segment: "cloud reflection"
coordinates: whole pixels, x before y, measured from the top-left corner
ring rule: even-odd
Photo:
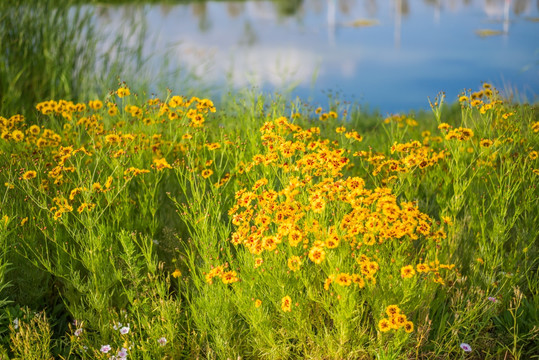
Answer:
[[[296,47],[290,47],[266,45],[259,45],[255,47],[232,47],[215,45],[205,46],[198,43],[185,42],[176,48],[176,58],[182,65],[194,70],[196,75],[208,81],[222,81],[226,79],[235,87],[243,87],[254,86],[261,87],[267,84],[275,87],[282,86],[287,86],[292,83],[309,81],[317,69],[317,62],[321,57],[314,52]]]

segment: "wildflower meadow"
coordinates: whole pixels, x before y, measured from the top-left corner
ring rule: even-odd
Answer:
[[[0,359],[533,359],[539,353],[537,240],[539,236],[539,123],[536,105],[512,103],[486,82],[448,105],[443,93],[431,101],[431,114],[366,115],[343,103],[330,103],[327,108],[315,108],[301,102],[288,102],[277,96],[236,96],[217,106],[207,98],[184,96],[169,90],[161,97],[139,93],[123,83],[102,96],[79,102],[48,98],[16,113],[0,113],[0,174],[2,189],[0,208]]]

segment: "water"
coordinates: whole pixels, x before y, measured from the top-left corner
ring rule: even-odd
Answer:
[[[229,90],[255,87],[263,91],[287,93],[292,97],[298,96],[314,104],[327,104],[330,94],[387,113],[429,108],[427,97],[433,99],[439,91],[445,91],[448,101],[454,101],[464,88],[479,88],[484,80],[508,91],[515,90],[529,101],[536,101],[539,85],[539,1],[523,0],[426,0],[422,1],[400,0],[387,1],[367,0],[283,0],[279,1],[226,1],[171,4],[126,5],[114,6],[98,5],[97,20],[113,39],[119,32],[129,30],[130,19],[147,25],[145,52],[154,55],[150,64],[159,64],[166,57],[170,67],[181,67],[198,76],[198,80],[222,94]],[[166,84],[177,91],[182,91],[174,84]]]

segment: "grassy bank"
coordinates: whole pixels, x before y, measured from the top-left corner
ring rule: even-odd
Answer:
[[[148,96],[143,57],[144,24],[130,28],[140,42],[118,38],[105,49],[91,10],[74,2],[0,2],[0,186],[0,359],[119,359],[240,358],[295,359],[530,359],[537,355],[538,293],[537,274],[539,125],[536,105],[510,103],[488,84],[464,94],[456,104],[445,105],[442,97],[434,101],[431,114],[405,114],[386,117],[363,113],[351,105],[334,101],[326,109],[252,92],[231,94],[219,102],[170,91]],[[118,83],[117,75],[131,80],[130,84]]]
[[[429,358],[438,359],[527,359],[537,355],[537,246],[539,215],[537,190],[539,125],[535,106],[508,103],[488,83],[449,107],[437,98],[431,116],[396,115],[385,119],[366,115],[341,107],[321,109],[256,95],[233,98],[216,108],[211,100],[166,93],[160,98],[135,93],[122,83],[113,92],[77,103],[55,99],[24,109],[28,117],[4,112],[0,120],[0,184],[4,184],[0,218],[1,350],[12,358],[120,358],[149,359],[164,358],[375,359]]]

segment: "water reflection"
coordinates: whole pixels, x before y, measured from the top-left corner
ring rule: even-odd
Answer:
[[[267,14],[268,11],[280,18],[289,17],[297,17],[300,21],[308,12],[320,13],[326,10],[325,2],[336,7],[339,13],[347,15],[361,8],[369,18],[377,16],[380,7],[377,0],[367,0],[361,1],[351,0],[267,0],[265,1],[252,1],[254,8]],[[490,17],[497,17],[504,16],[508,10],[518,16],[531,12],[534,7],[532,0],[483,0],[479,1],[469,0],[423,0],[422,6],[430,6],[435,9],[435,17],[439,17],[442,11],[457,12],[467,8],[476,7],[482,8],[485,14]],[[207,27],[208,15],[208,1],[192,1],[194,2],[180,5],[191,8],[190,13],[197,18],[202,30]],[[230,18],[237,18],[244,14],[248,8],[253,9],[245,5],[251,1],[235,0],[224,2],[226,13]],[[401,16],[408,16],[412,11],[409,0],[400,0],[394,9]],[[157,5],[161,8],[163,15],[167,15],[174,6],[169,2]],[[539,1],[535,1],[535,8],[539,9]]]
[[[171,63],[191,69],[201,80],[227,87],[257,86],[270,91],[296,87],[296,94],[318,100],[322,99],[321,90],[332,89],[389,111],[426,105],[426,97],[444,89],[454,97],[463,88],[477,85],[482,81],[491,81],[500,86],[515,86],[534,95],[539,85],[539,78],[536,63],[538,24],[525,20],[538,17],[539,1],[523,0],[427,0],[420,2],[405,0],[380,1],[374,0],[277,0],[272,1],[233,1],[146,5],[142,7],[98,5],[103,27],[112,26],[113,31],[129,31],[129,23],[117,27],[105,19],[130,19],[129,12],[136,11],[147,23],[151,49],[145,50],[157,56],[171,55]],[[387,94],[395,94],[395,99],[388,99]],[[489,35],[502,34],[499,38]]]

